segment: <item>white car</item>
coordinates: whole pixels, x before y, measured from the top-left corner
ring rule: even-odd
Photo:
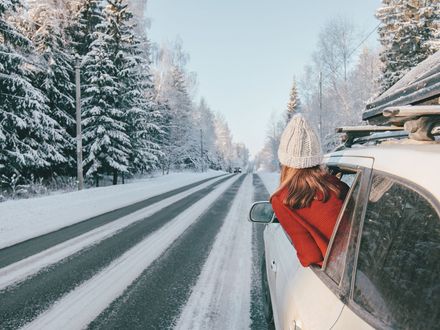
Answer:
[[[301,266],[289,238],[274,216],[268,202],[254,203],[250,213],[251,222],[267,223],[264,232],[265,254],[265,269],[263,273],[263,285],[266,289],[266,317],[269,322],[272,318],[277,329],[440,329],[440,142],[421,142],[405,139],[394,142],[389,141],[373,146],[357,145],[325,155],[325,165],[351,187],[334,230],[322,268],[315,266],[305,268]]]

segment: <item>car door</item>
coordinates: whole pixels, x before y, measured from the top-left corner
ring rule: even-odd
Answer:
[[[271,296],[274,319],[276,329],[281,329],[279,322],[279,306],[277,303],[277,288],[278,266],[278,262],[280,259],[279,253],[282,251],[293,253],[291,247],[290,243],[281,226],[276,219],[274,222],[266,226],[264,233],[265,249],[265,257],[267,277]],[[287,244],[288,248],[286,249],[282,247]],[[294,259],[294,255],[290,257]]]
[[[286,290],[287,283],[289,278],[294,278],[296,273],[300,268],[299,260],[297,259],[295,250],[290,242],[289,238],[280,224],[277,224],[273,231],[274,235],[274,248],[273,246],[274,253],[270,260],[270,272],[272,274],[275,285],[274,286],[274,295],[276,314],[274,311],[274,316],[276,320],[275,324],[277,329],[285,329],[284,313],[285,313],[286,296],[284,290]]]
[[[404,179],[379,171],[375,171],[372,178],[370,191],[365,215],[357,246],[356,266],[352,278],[351,291],[348,302],[336,324],[334,329],[390,329],[431,329],[438,328],[440,323],[440,287],[438,283],[440,276],[440,201],[422,188]]]
[[[275,281],[275,297],[271,298],[275,301],[277,312],[277,329],[329,329],[337,320],[345,304],[341,296],[343,291],[332,280],[329,274],[317,267],[309,267],[305,268],[300,265],[293,247],[284,231],[280,226],[274,233],[274,253],[270,262],[274,263]],[[339,158],[328,159],[327,163],[335,168],[339,168],[344,164],[350,166],[351,170],[346,172],[351,174],[351,182],[353,186],[345,202],[340,218],[345,214],[351,219],[354,214],[356,204],[362,185],[366,183],[363,178],[367,177],[373,162],[372,159],[366,158],[359,159],[355,158]],[[330,272],[335,261],[333,258],[327,267]],[[357,174],[363,171],[364,176]],[[324,268],[327,262],[324,261]]]

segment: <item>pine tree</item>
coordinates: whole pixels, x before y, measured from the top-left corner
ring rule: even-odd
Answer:
[[[63,12],[48,2],[40,1],[32,1],[29,12],[29,16],[31,20],[31,27],[28,32],[29,38],[31,39],[40,58],[42,70],[36,76],[36,82],[41,88],[48,100],[49,112],[50,116],[60,124],[61,128],[60,134],[65,138],[66,143],[61,151],[68,158],[70,173],[75,165],[75,145],[74,141],[75,131],[75,106],[73,94],[75,89],[73,82],[73,57],[69,49],[69,45],[66,39]],[[58,168],[58,172],[66,172],[68,169],[63,166],[63,168]]]
[[[174,163],[186,168],[200,168],[201,164],[199,128],[194,126],[194,120],[193,105],[188,90],[186,78],[182,70],[176,67],[172,71],[172,85],[174,97],[170,102],[172,113],[172,124],[171,135],[170,137],[175,144],[174,153]]]
[[[203,144],[203,159],[205,168],[209,167],[215,169],[220,167],[221,165],[219,162],[217,148],[216,144],[215,123],[215,116],[207,105],[206,101],[202,98],[196,112],[196,116],[195,120],[196,126],[202,128]]]
[[[152,140],[152,136],[161,132],[158,122],[160,115],[153,100],[154,94],[148,59],[148,41],[145,36],[142,41],[136,34],[133,22],[133,15],[128,9],[127,1],[123,0],[108,1],[108,5],[105,10],[105,17],[109,24],[108,34],[112,37],[110,47],[111,53],[110,55],[115,64],[120,90],[115,100],[117,108],[125,114],[128,125],[127,132],[131,141],[130,163],[131,172],[140,172],[149,171],[156,166],[160,152],[160,146]]]
[[[300,101],[298,93],[296,80],[294,78],[291,90],[290,95],[289,101],[287,105],[286,118],[286,122],[288,123],[294,114],[298,113],[300,105]]]
[[[176,43],[172,48],[164,46],[152,51],[156,66],[154,72],[154,80],[157,92],[157,99],[166,109],[163,129],[166,133],[164,136],[166,146],[164,148],[164,158],[161,159],[161,163],[165,165],[167,172],[170,167],[181,168],[201,169],[202,161],[200,147],[201,140],[200,135],[200,127],[197,126],[197,112],[190,94],[190,90],[194,82],[194,76],[186,72],[185,67],[187,56],[183,51],[180,44]]]
[[[201,163],[199,130],[194,127],[193,116],[193,106],[192,101],[188,92],[186,77],[183,69],[175,65],[171,65],[164,74],[163,80],[161,82],[161,89],[158,97],[160,101],[166,104],[168,111],[166,115],[168,121],[166,129],[168,143],[164,148],[165,157],[164,161],[167,166],[167,172],[171,166],[179,168],[197,168]]]
[[[171,149],[172,142],[170,138],[171,134],[171,123],[172,119],[171,110],[166,100],[162,100],[155,87],[154,92],[154,98],[155,107],[157,111],[160,115],[157,122],[161,130],[152,134],[152,139],[156,144],[160,146],[160,153],[158,158],[159,164],[162,170],[162,174],[168,174],[170,170],[171,166],[171,158],[169,152]]]
[[[65,162],[66,158],[60,153],[61,145],[66,142],[60,133],[61,129],[56,121],[48,115],[49,110],[47,106],[48,100],[43,94],[33,83],[35,75],[39,69],[35,60],[31,41],[27,38],[12,24],[7,20],[7,16],[20,8],[21,4],[20,0],[0,0],[0,93],[2,100],[0,104],[0,172],[4,175],[20,174],[28,178],[33,174],[40,176],[47,176],[51,175],[49,168],[54,165]]]
[[[381,60],[383,63],[383,70],[380,82],[382,91],[385,91],[401,78],[405,73],[439,49],[440,47],[439,23],[440,7],[438,0],[383,0],[381,8],[377,11],[376,15],[382,24],[379,29],[379,35],[383,50],[381,54]]]
[[[129,162],[128,160],[131,148],[129,136],[127,134],[126,114],[119,108],[117,103],[121,89],[118,77],[118,71],[112,58],[113,36],[109,34],[110,28],[109,23],[103,20],[96,27],[96,31],[92,34],[93,41],[88,52],[83,61],[85,84],[85,89],[83,103],[83,121],[85,157],[86,174],[94,176],[96,185],[99,185],[99,174],[113,174],[115,184],[118,173],[128,173]]]
[[[232,171],[233,153],[233,148],[231,132],[227,123],[225,119],[221,114],[217,114],[215,118],[215,130],[218,156],[217,156],[219,160],[221,165],[221,169],[228,171]]]
[[[101,0],[82,0],[77,8],[73,22],[67,28],[72,43],[76,54],[82,57],[86,55],[89,51],[92,43],[95,39],[93,35],[99,23],[100,25],[103,19],[102,14],[103,9]]]

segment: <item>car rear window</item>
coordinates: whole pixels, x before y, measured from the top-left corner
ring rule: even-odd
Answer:
[[[422,195],[405,184],[385,175],[374,174],[361,239],[353,296],[354,301],[370,314],[388,326],[401,329],[432,329],[438,327],[440,319],[440,221],[438,213],[432,204]]]

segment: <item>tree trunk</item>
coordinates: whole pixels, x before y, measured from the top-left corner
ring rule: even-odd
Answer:
[[[113,173],[113,185],[117,185],[118,181],[118,171],[114,170]]]
[[[125,179],[124,172],[121,173],[122,184],[125,184]]]
[[[95,174],[95,186],[98,187],[99,187],[99,175],[97,174]]]

